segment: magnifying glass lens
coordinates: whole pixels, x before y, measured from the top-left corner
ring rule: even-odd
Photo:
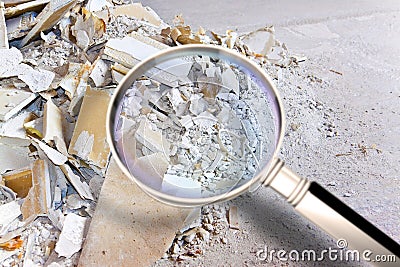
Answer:
[[[249,186],[274,154],[280,129],[279,113],[276,101],[270,87],[237,59],[215,52],[206,53],[188,49],[186,53],[172,53],[165,57],[157,57],[133,71],[129,85],[120,99],[114,136],[117,152],[132,176],[143,187],[164,194],[185,199],[205,198],[223,195],[243,186]]]

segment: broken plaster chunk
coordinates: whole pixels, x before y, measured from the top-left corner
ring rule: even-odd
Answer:
[[[36,98],[36,95],[32,93],[21,90],[5,89],[0,89],[0,121],[6,121],[8,120]]]
[[[231,229],[235,229],[237,230],[241,229],[239,227],[238,213],[238,209],[237,206],[231,206],[229,209],[228,217],[229,221],[229,226]]]
[[[20,205],[19,205],[17,201],[11,201],[11,202],[1,205],[0,206],[0,233],[8,227],[17,217],[21,215]]]
[[[46,161],[38,159],[34,162],[32,166],[32,187],[30,190],[21,207],[21,211],[23,216],[24,221],[34,218],[39,215],[47,214],[49,208],[51,208],[51,203],[52,193],[50,187],[50,181],[48,165]]]
[[[162,152],[166,155],[169,155],[170,147],[170,143],[163,136],[161,131],[154,131],[150,126],[148,121],[143,119],[140,123],[138,128],[135,134],[135,136],[138,142],[142,143],[143,145],[149,149],[154,152]]]
[[[96,86],[96,87],[100,87],[106,85],[107,78],[107,74],[110,72],[109,67],[105,61],[101,59],[99,59],[96,63],[89,77],[91,78]]]
[[[87,218],[79,216],[73,213],[69,213],[65,218],[62,230],[58,241],[56,244],[55,250],[60,257],[64,257],[69,258],[74,254],[80,250],[82,246],[84,235],[85,226]]]
[[[32,92],[39,92],[48,90],[55,76],[53,72],[41,69],[34,69],[27,64],[21,63],[23,59],[22,54],[18,49],[13,47],[10,49],[0,49],[0,66],[8,66],[0,70],[0,78],[6,78],[16,76],[26,84],[27,84]]]
[[[79,209],[83,206],[87,206],[88,204],[87,202],[83,201],[79,195],[77,194],[70,194],[72,195],[68,195],[66,199],[66,203],[68,208],[75,210],[75,209]]]
[[[60,167],[64,174],[68,179],[77,192],[83,199],[87,199],[92,200],[94,199],[89,187],[89,186],[86,182],[82,182],[79,176],[75,174],[69,165],[65,164],[61,166]]]
[[[4,78],[9,76],[4,76],[4,73],[7,73],[10,69],[15,67],[21,63],[23,59],[23,55],[22,54],[17,48],[13,47],[9,49],[0,49],[0,65],[3,69],[0,69],[0,78]]]
[[[19,67],[21,70],[19,74],[18,73],[18,78],[27,84],[31,91],[35,93],[45,91],[50,89],[50,86],[55,76],[56,75],[52,72],[47,70],[41,69],[36,70],[29,66],[25,64],[20,64]]]
[[[106,140],[106,116],[108,104],[110,100],[110,95],[107,91],[92,89],[89,86],[85,94],[77,121],[69,147],[68,152],[81,158],[101,168],[105,167],[107,163],[110,149]]]
[[[186,101],[182,98],[182,94],[179,89],[175,88],[172,88],[168,93],[167,95],[177,116],[181,116],[185,113],[186,113],[188,106],[188,102]]]
[[[57,36],[54,32],[49,32],[47,35],[43,32],[41,32],[40,35],[41,39],[48,45],[55,44]]]
[[[111,75],[114,82],[118,84],[119,83],[121,82],[125,75],[129,72],[129,68],[127,68],[121,64],[117,63],[115,63],[115,64],[111,66]]]

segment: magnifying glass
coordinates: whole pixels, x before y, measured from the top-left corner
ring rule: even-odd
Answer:
[[[122,80],[114,94],[109,107],[107,119],[107,134],[112,153],[122,171],[151,196],[167,204],[183,207],[193,207],[228,200],[246,192],[255,190],[261,186],[269,186],[282,195],[301,214],[319,226],[336,239],[345,239],[350,247],[361,252],[370,251],[375,255],[395,255],[400,262],[400,245],[316,183],[300,177],[284,165],[277,155],[283,139],[285,118],[278,92],[268,75],[252,61],[232,50],[210,45],[186,45],[166,49],[136,65]]]

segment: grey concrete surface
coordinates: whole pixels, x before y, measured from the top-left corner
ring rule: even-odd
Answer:
[[[241,32],[248,32],[266,25],[275,25],[278,39],[286,44],[291,52],[306,55],[308,60],[293,70],[282,69],[282,79],[277,81],[287,112],[288,123],[300,123],[299,131],[291,131],[289,127],[281,155],[290,167],[302,175],[318,181],[351,207],[400,243],[400,56],[400,1],[314,1],[310,0],[294,1],[263,1],[259,0],[237,1],[171,1],[147,0],[141,2],[153,8],[166,22],[170,22],[175,14],[182,13],[187,23],[195,29],[199,26],[222,33],[227,29],[235,29]],[[243,230],[230,234],[228,244],[208,247],[202,256],[188,264],[192,266],[243,266],[247,265],[320,266],[321,263],[309,262],[288,263],[284,262],[267,263],[256,258],[256,251],[265,246],[276,249],[299,250],[312,248],[318,251],[331,247],[336,248],[335,241],[301,217],[281,198],[270,190],[261,190],[240,197],[227,204],[238,206]],[[333,123],[339,135],[327,138],[323,128],[326,122]],[[325,261],[324,266],[345,266],[368,265],[364,262],[335,262]],[[370,149],[365,156],[356,148],[357,143],[371,147],[374,143],[383,153]],[[307,105],[309,99],[323,104],[322,111],[311,111]],[[350,151],[350,156],[335,156]],[[162,266],[166,261],[157,264]]]

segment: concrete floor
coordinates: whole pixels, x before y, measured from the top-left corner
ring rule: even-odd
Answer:
[[[307,75],[313,75],[323,80],[323,87],[300,80],[298,82],[308,95],[330,108],[332,119],[340,136],[332,138],[326,138],[318,134],[318,117],[316,123],[286,139],[282,156],[291,168],[301,174],[326,186],[333,182],[337,186],[329,186],[330,191],[397,241],[400,242],[400,140],[400,1],[314,1],[310,0],[294,1],[264,1],[260,0],[236,1],[178,1],[144,0],[143,4],[152,7],[166,22],[170,22],[175,14],[182,13],[188,25],[195,29],[199,26],[222,33],[227,29],[234,29],[242,33],[268,25],[275,25],[277,39],[286,43],[290,51],[307,56],[308,60],[299,67]],[[256,260],[255,251],[265,245],[287,250],[313,248],[320,250],[329,247],[335,247],[334,241],[296,214],[292,208],[270,190],[260,190],[254,194],[241,197],[231,202],[239,207],[241,219],[248,234],[242,239],[233,237],[229,245],[211,248],[195,265],[231,266],[265,264]],[[351,144],[362,143],[370,146],[375,143],[382,153],[371,150],[367,156],[359,155],[339,157],[334,155],[352,150]],[[283,90],[282,94],[288,109],[296,109],[297,102],[290,103],[294,93]],[[289,116],[288,121],[302,121],[301,115]],[[316,263],[302,262],[292,266],[311,266]],[[301,139],[300,145],[292,143],[296,138]],[[341,264],[330,262],[326,265],[337,266]],[[343,267],[356,265],[342,262]],[[343,73],[338,75],[329,70]],[[308,114],[303,114],[307,120]]]

